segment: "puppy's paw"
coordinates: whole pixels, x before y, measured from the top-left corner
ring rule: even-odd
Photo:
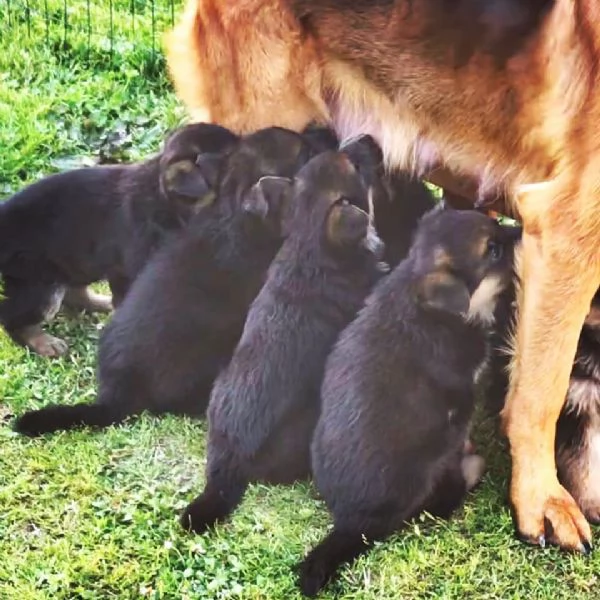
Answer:
[[[532,476],[520,475],[517,479],[514,472],[511,487],[511,496],[518,535],[523,541],[544,547],[547,542],[564,549],[589,554],[592,548],[591,541],[592,537],[590,525],[571,495],[559,483],[555,474]]]
[[[485,472],[485,460],[481,456],[474,454],[465,454],[461,461],[461,469],[465,482],[467,490],[473,489],[481,480]]]
[[[87,294],[88,296],[88,300],[86,304],[83,308],[89,312],[110,313],[113,309],[112,297],[106,295],[98,294],[92,291],[88,290]]]
[[[68,349],[67,343],[61,339],[41,331],[40,333],[28,337],[25,341],[26,346],[39,355],[50,358],[56,358],[64,355]]]
[[[86,287],[81,288],[68,288],[65,294],[63,302],[64,306],[73,311],[86,311],[91,313],[95,312],[102,313],[110,313],[113,309],[112,297],[101,294],[95,292]]]
[[[465,440],[463,448],[463,454],[467,455],[474,454],[475,454],[475,446],[472,441],[468,436]]]

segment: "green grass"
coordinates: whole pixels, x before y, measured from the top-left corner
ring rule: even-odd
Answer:
[[[241,509],[212,535],[192,536],[182,533],[177,523],[177,512],[202,488],[205,426],[178,418],[144,419],[99,433],[83,431],[27,441],[10,431],[11,416],[51,402],[77,402],[94,397],[95,346],[104,320],[98,317],[60,318],[49,329],[70,341],[70,355],[52,362],[32,355],[0,335],[0,492],[0,600],[146,598],[255,598],[291,600],[298,597],[291,568],[326,532],[331,521],[309,484],[285,488],[252,486]],[[134,36],[129,29],[128,0],[115,1],[116,51],[111,59],[108,42],[97,34],[88,53],[85,29],[85,1],[69,1],[72,35],[67,46],[60,41],[61,0],[48,1],[56,22],[46,45],[42,2],[30,2],[36,18],[30,38],[23,18],[8,28],[6,13],[0,15],[0,193],[6,194],[51,171],[96,160],[101,155],[134,160],[157,150],[164,132],[179,123],[184,116],[164,75],[162,56],[152,53],[149,4],[135,3],[142,14]],[[589,559],[527,548],[514,540],[511,520],[505,502],[508,467],[505,450],[496,438],[494,421],[482,418],[475,436],[491,466],[482,485],[452,522],[442,523],[425,517],[343,571],[339,582],[323,596],[359,599],[424,598],[573,599],[598,597],[600,554]],[[108,23],[107,3],[94,2],[94,25],[99,32]],[[12,0],[12,8],[26,5]]]

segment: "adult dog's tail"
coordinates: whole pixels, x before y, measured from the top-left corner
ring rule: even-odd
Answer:
[[[61,430],[69,430],[79,427],[88,426],[98,428],[103,428],[123,421],[128,415],[119,408],[111,405],[93,403],[95,404],[51,405],[44,408],[26,413],[17,419],[14,424],[14,429],[21,434],[33,437]]]
[[[324,121],[327,112],[321,97],[321,69],[313,42],[302,30],[300,25],[283,0],[248,0],[233,2],[229,0],[188,0],[177,24],[167,37],[165,46],[168,68],[177,94],[186,106],[193,120],[217,123],[239,134],[249,133],[265,127],[280,126],[300,131],[311,121]]]
[[[328,581],[334,577],[340,566],[353,560],[369,550],[372,544],[372,540],[368,540],[360,533],[345,533],[335,529],[319,544],[313,549],[298,567],[299,585],[303,594],[309,597],[315,597]]]

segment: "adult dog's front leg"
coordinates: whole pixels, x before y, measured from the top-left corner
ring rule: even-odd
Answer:
[[[519,198],[519,210],[523,219],[524,230],[520,261],[521,280],[523,284],[519,300],[519,315],[510,389],[503,414],[505,430],[510,441],[512,460],[511,498],[515,512],[516,525],[521,538],[544,546],[546,540],[564,548],[588,552],[591,547],[591,528],[570,494],[558,482],[554,454],[555,429],[557,420],[564,403],[571,369],[581,328],[592,298],[600,283],[600,266],[597,254],[598,233],[596,200],[592,197],[573,197],[571,186],[561,186],[557,182],[543,186],[534,186]]]

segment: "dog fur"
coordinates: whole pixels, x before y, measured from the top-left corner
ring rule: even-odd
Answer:
[[[407,173],[397,169],[385,172],[382,151],[370,135],[360,136],[361,143],[347,142],[342,148],[358,166],[372,194],[375,227],[385,246],[384,260],[393,268],[407,255],[413,233],[420,218],[435,206],[434,196],[424,183]],[[302,132],[317,151],[335,150],[340,147],[338,139],[331,129],[312,124]]]
[[[393,268],[406,257],[419,219],[436,206],[433,195],[424,183],[408,174],[397,169],[386,172],[383,166],[383,153],[373,138],[367,135],[362,137],[362,144],[353,143],[342,145],[343,149],[359,167],[368,186],[372,191],[375,227],[385,246],[384,260]]]
[[[341,139],[368,132],[381,144],[387,164],[425,173],[440,164],[449,172],[469,178],[481,200],[505,191],[524,227],[520,273],[524,284],[518,298],[516,352],[511,368],[511,385],[503,416],[512,456],[511,494],[517,531],[528,542],[544,545],[547,523],[556,543],[566,549],[587,551],[592,531],[578,506],[558,481],[554,456],[555,427],[565,399],[577,341],[592,298],[600,284],[600,257],[595,246],[600,235],[600,138],[596,125],[600,117],[599,69],[600,49],[600,6],[596,0],[396,0],[371,2],[342,0],[189,0],[167,44],[168,65],[178,94],[196,117],[217,122],[243,133],[272,123],[299,130],[311,121],[331,124]]]
[[[448,517],[462,502],[466,492],[478,482],[483,472],[483,458],[465,454],[470,421],[474,406],[474,381],[486,356],[486,334],[498,295],[510,281],[514,238],[493,220],[476,212],[434,209],[421,220],[408,258],[377,286],[357,318],[342,332],[327,362],[321,393],[322,407],[312,444],[312,465],[315,484],[334,517],[334,529],[300,565],[300,586],[304,594],[314,596],[342,565],[366,551],[373,541],[381,540],[402,527],[405,521],[426,510],[439,517]]]
[[[600,292],[596,292],[590,310],[586,317],[580,336],[565,403],[557,423],[555,450],[558,475],[560,481],[574,498],[590,522],[600,523],[600,436]],[[502,411],[508,387],[508,372],[514,313],[515,286],[511,285],[503,295],[496,312],[496,320],[491,346],[491,353],[485,392],[486,403],[493,413]]]
[[[95,403],[70,406],[55,405],[27,413],[16,421],[16,430],[29,436],[83,425],[105,427],[146,410],[158,415],[166,412],[200,417],[204,415],[214,377],[228,362],[241,335],[248,308],[262,286],[266,272],[283,239],[281,221],[286,210],[285,193],[289,180],[310,157],[307,145],[299,134],[277,128],[263,130],[244,138],[227,159],[218,187],[218,198],[192,219],[184,231],[158,251],[135,281],[129,293],[101,337],[98,356],[98,397]]]
[[[340,331],[354,318],[374,284],[388,268],[382,265],[383,245],[376,235],[369,210],[368,192],[356,169],[344,154],[328,151],[311,160],[298,174],[293,187],[293,215],[289,220],[290,233],[269,269],[266,282],[250,309],[241,339],[228,366],[218,377],[213,388],[208,411],[209,431],[205,490],[185,509],[181,521],[184,528],[200,533],[227,517],[241,501],[248,484],[255,481],[284,484],[309,477],[310,471],[310,443],[319,411],[320,398],[319,391],[326,359]]]
[[[0,305],[0,321],[12,338],[42,355],[55,356],[64,353],[68,347],[65,342],[42,331],[40,322],[53,317],[63,300],[72,307],[108,311],[121,302],[132,281],[151,255],[171,232],[179,230],[210,193],[217,161],[238,142],[238,137],[224,128],[210,124],[193,124],[178,129],[167,138],[162,153],[139,164],[84,168],[49,176],[25,188],[0,205],[0,271],[3,275],[5,299]],[[93,294],[86,285],[107,278],[113,295],[112,300]]]

